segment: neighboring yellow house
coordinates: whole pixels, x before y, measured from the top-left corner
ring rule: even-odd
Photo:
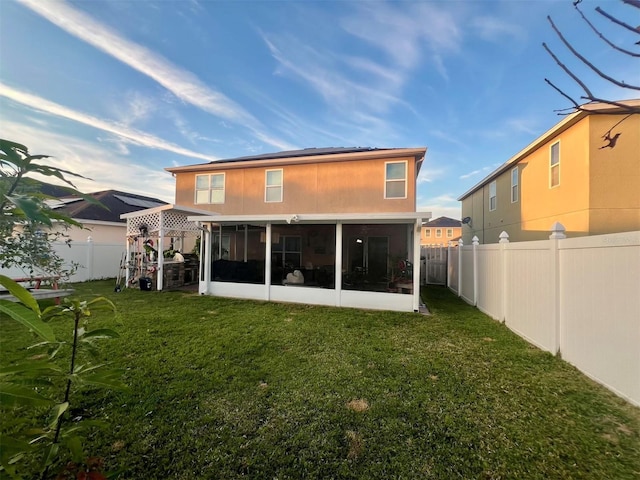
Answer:
[[[469,245],[473,236],[477,236],[481,243],[497,243],[501,231],[507,231],[511,241],[521,241],[547,239],[554,221],[563,224],[568,237],[640,230],[640,114],[629,115],[621,112],[619,108],[604,104],[586,104],[584,110],[568,116],[460,197],[463,221],[463,241]],[[640,99],[621,102],[627,105],[640,106]],[[607,146],[615,136],[614,149]]]
[[[421,234],[421,245],[442,245],[447,246],[451,242],[457,242],[462,234],[462,225],[460,220],[456,220],[445,216],[423,223]]]
[[[215,295],[331,305],[418,311],[419,302],[420,226],[431,214],[416,211],[416,180],[427,148],[374,149],[368,148],[313,148],[222,160],[204,164],[167,168],[176,178],[176,205],[212,211],[210,216],[192,217],[205,228],[200,292]]]

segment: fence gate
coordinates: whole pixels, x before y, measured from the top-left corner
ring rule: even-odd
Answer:
[[[426,284],[446,285],[447,279],[447,255],[448,249],[444,246],[421,246],[421,257],[425,257],[425,264]]]

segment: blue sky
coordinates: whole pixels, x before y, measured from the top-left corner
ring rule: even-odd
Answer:
[[[81,191],[92,191],[113,188],[173,201],[174,181],[163,168],[297,148],[338,146],[405,147],[427,146],[428,150],[418,182],[418,208],[460,219],[458,196],[562,119],[553,111],[571,105],[545,83],[545,76],[577,98],[581,93],[541,47],[543,40],[603,98],[633,98],[589,73],[563,48],[546,20],[549,14],[579,50],[614,77],[640,85],[640,72],[628,57],[613,52],[582,23],[569,0],[547,1],[428,1],[396,2],[374,1],[107,1],[63,2],[34,0],[0,1],[0,136],[27,145],[32,153],[53,154],[52,164],[94,179],[76,182]],[[628,48],[638,39],[592,12],[597,5],[637,26],[637,10],[612,0],[584,1],[580,7],[615,42]]]

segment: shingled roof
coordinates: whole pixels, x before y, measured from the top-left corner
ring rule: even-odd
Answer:
[[[460,220],[458,220],[447,217],[442,216],[432,220],[428,222],[423,223],[422,226],[431,228],[432,227],[448,228],[455,227],[461,227],[462,224]]]
[[[285,158],[290,158],[308,156],[328,155],[383,150],[391,150],[389,149],[384,149],[368,147],[325,147],[323,148],[309,148],[256,155],[239,157],[210,162],[210,163],[233,162],[237,162],[257,160],[263,160]]]
[[[101,203],[105,208],[91,203],[83,198],[75,196],[66,196],[50,202],[52,208],[72,218],[83,220],[91,220],[111,222],[126,223],[126,220],[121,219],[120,215],[127,213],[160,206],[168,203],[155,198],[114,190],[106,190],[87,194]]]

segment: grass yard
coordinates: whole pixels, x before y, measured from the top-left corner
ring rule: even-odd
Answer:
[[[87,391],[77,396],[81,413],[110,423],[88,440],[89,454],[105,457],[108,470],[124,469],[121,479],[251,478],[256,479],[390,479],[394,478],[483,479],[561,479],[640,479],[640,409],[631,406],[560,360],[531,346],[504,327],[437,286],[424,291],[432,316],[222,299],[181,292],[113,291],[113,281],[75,285],[80,298],[104,294],[118,306],[117,318],[102,313],[92,319],[90,328],[107,327],[116,329],[122,337],[102,344],[105,357],[125,370],[124,379],[131,389],[124,392]],[[31,339],[24,328],[4,318],[0,319],[2,366],[33,353],[24,349]],[[4,411],[2,429],[11,430],[11,412]],[[56,335],[68,333],[70,326],[56,323]]]

